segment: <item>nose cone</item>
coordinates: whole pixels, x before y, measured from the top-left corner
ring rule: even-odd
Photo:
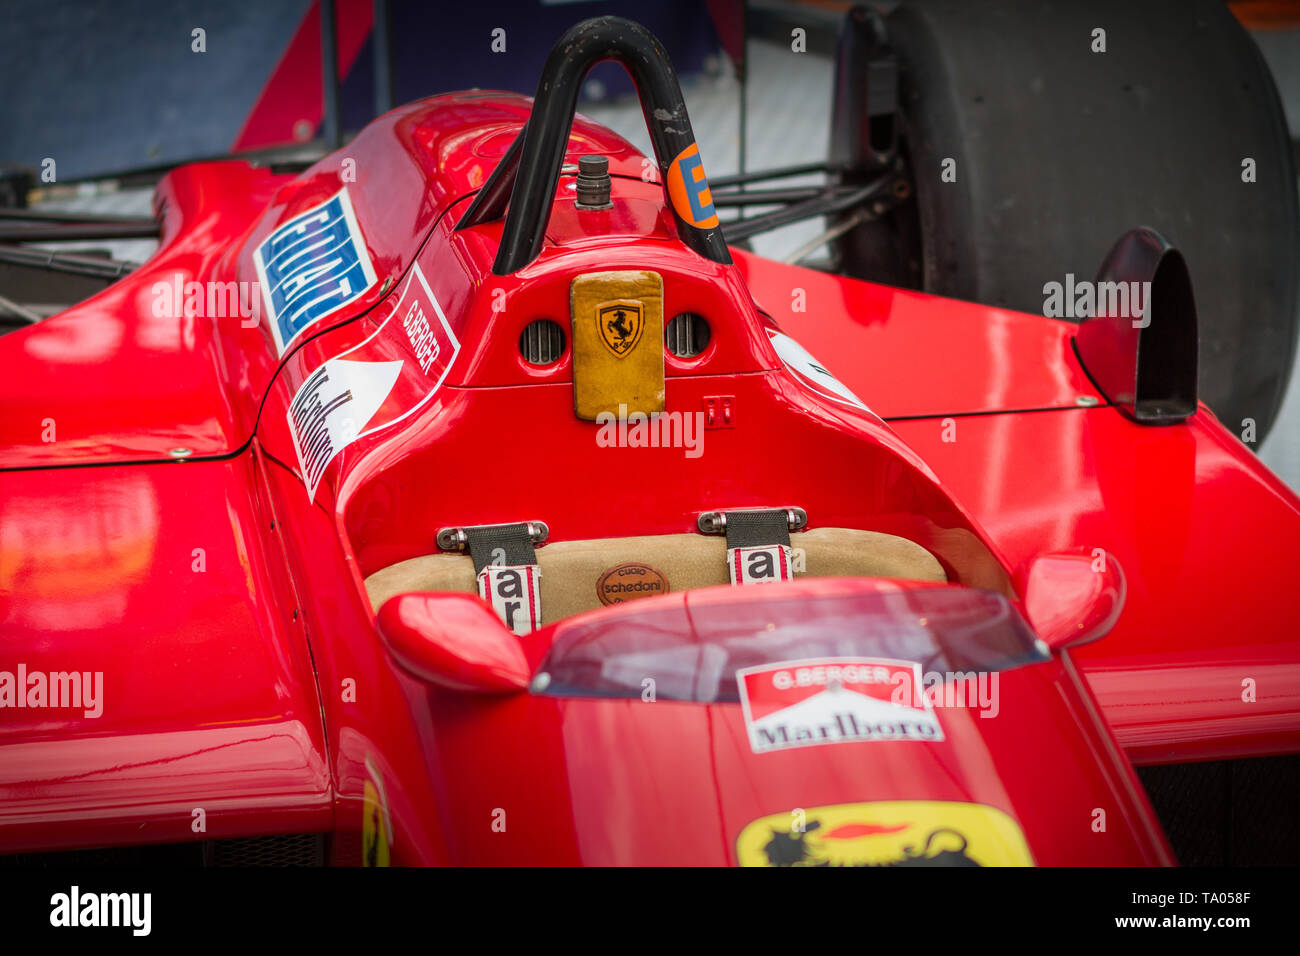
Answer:
[[[474,819],[497,807],[510,821],[500,833],[465,833],[465,862],[562,863],[605,865],[1156,865],[1170,859],[1149,809],[1073,675],[1036,640],[1010,604],[993,592],[874,579],[824,579],[744,588],[709,588],[653,597],[567,619],[531,635],[524,648],[541,657],[531,691],[488,703],[462,695],[449,705],[476,713],[435,713],[439,749],[453,793],[452,819]],[[1103,832],[1084,825],[1095,807],[1115,807]]]

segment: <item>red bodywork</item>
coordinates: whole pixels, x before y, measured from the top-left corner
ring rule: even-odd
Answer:
[[[491,273],[501,224],[453,227],[528,115],[530,101],[502,93],[441,96],[385,115],[342,151],[295,178],[232,161],[180,167],[158,187],[164,241],[150,262],[94,298],[0,342],[0,671],[103,671],[103,716],[57,709],[0,709],[0,852],[293,833],[331,833],[332,862],[360,864],[364,792],[381,789],[393,863],[735,863],[741,829],[766,815],[849,803],[948,800],[993,806],[1019,823],[1036,863],[1162,864],[1172,857],[1130,765],[1300,752],[1300,649],[1289,565],[1300,530],[1300,501],[1204,409],[1181,426],[1139,427],[1110,406],[1076,403],[1097,394],[1071,348],[1074,325],[785,266],[736,250],[734,266],[716,265],[684,247],[639,154],[624,140],[579,118],[566,163],[587,152],[610,156],[614,208],[578,214],[569,172],[561,177],[541,257],[513,276]],[[362,582],[374,570],[431,551],[439,527],[544,519],[554,540],[691,532],[700,511],[790,504],[806,508],[811,526],[871,529],[914,539],[938,557],[953,585],[1003,592],[1021,609],[1028,561],[1045,552],[1103,553],[1124,570],[1127,599],[1107,636],[1004,674],[999,719],[949,709],[944,742],[897,741],[751,753],[739,704],[557,696],[517,690],[519,661],[494,659],[503,692],[471,695],[412,674],[380,636]],[[575,275],[617,268],[654,270],[664,276],[665,317],[689,310],[709,318],[713,341],[696,360],[667,359],[667,409],[699,412],[709,396],[732,395],[735,427],[710,431],[699,459],[670,448],[602,449],[574,414],[571,359],[538,369],[519,357],[520,331],[538,316],[564,321]],[[280,356],[266,321],[155,314],[160,282],[254,282],[253,250],[276,226],[346,188],[379,281],[365,296],[315,323]],[[397,393],[425,398],[341,450],[309,499],[285,418],[290,401],[313,371],[356,345],[403,364]],[[566,630],[591,619],[617,630],[653,608],[690,608],[699,639],[743,612],[814,629],[818,620],[775,598],[783,591],[809,603],[879,582],[831,579],[668,595],[558,622],[520,641],[532,669]],[[439,387],[424,381],[397,311],[417,264],[461,347]],[[819,358],[871,411],[817,392],[786,367],[767,334],[775,325]],[[498,626],[473,597],[429,596],[403,618],[453,621],[466,647]]]

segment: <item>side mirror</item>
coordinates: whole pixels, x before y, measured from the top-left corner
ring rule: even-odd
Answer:
[[[1054,649],[1088,643],[1108,633],[1120,615],[1126,595],[1126,584],[1123,572],[1114,556],[1095,557],[1091,552],[1080,551],[1043,554],[1031,560],[1022,570],[1018,583],[1029,622],[1041,639]],[[1097,560],[1104,562],[1098,570]]]
[[[396,661],[409,673],[431,684],[456,691],[486,693],[512,693],[526,688],[531,678],[531,672],[519,640],[477,596],[462,594],[404,593],[385,601],[378,614],[379,631]]]

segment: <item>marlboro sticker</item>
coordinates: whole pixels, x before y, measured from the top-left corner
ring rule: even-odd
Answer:
[[[944,735],[936,714],[923,695],[919,663],[877,658],[825,658],[778,663],[737,670],[739,690],[750,745],[755,754],[825,744],[885,741],[943,741]]]
[[[330,462],[355,441],[407,418],[425,404],[440,387],[461,347],[418,265],[414,265],[394,309],[371,337],[317,367],[297,390],[286,416],[308,496],[312,498]]]

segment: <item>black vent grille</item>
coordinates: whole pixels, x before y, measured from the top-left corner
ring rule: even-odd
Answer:
[[[559,324],[549,319],[539,319],[528,324],[522,332],[519,345],[521,354],[529,364],[541,366],[550,365],[558,361],[563,356],[565,349],[565,333]]]
[[[314,834],[293,834],[278,836],[212,841],[209,865],[219,867],[237,866],[254,867],[301,867],[322,866],[325,861],[325,848],[323,836]]]
[[[300,867],[323,866],[326,861],[325,834],[286,834],[272,836],[187,843],[82,849],[39,853],[22,853],[0,857],[0,869],[12,867],[38,868],[47,867],[65,868],[128,867]]]
[[[668,351],[678,358],[692,358],[702,353],[709,343],[711,333],[709,325],[703,317],[693,313],[680,313],[671,319],[665,329],[665,344]]]

